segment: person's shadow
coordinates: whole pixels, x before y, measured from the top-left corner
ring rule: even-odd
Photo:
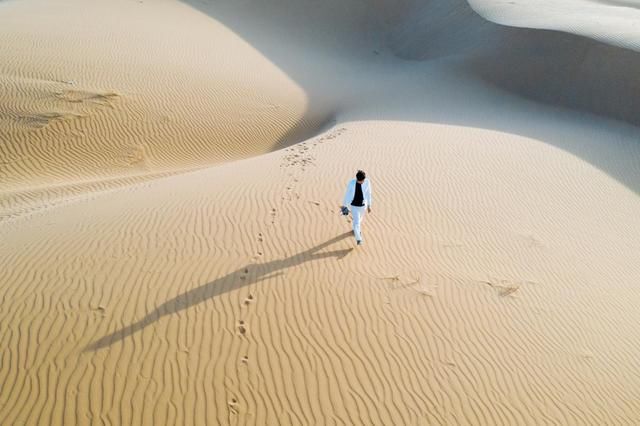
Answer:
[[[338,236],[301,253],[282,259],[260,264],[255,264],[241,268],[211,282],[183,293],[164,303],[138,321],[98,340],[86,347],[84,351],[95,351],[109,346],[114,343],[142,330],[165,316],[173,314],[189,308],[226,292],[267,279],[280,274],[270,275],[275,272],[314,260],[333,257],[340,259],[344,257],[353,250],[353,248],[322,252],[318,251],[349,236],[352,232],[347,232]],[[246,275],[249,267],[258,271],[256,274]],[[224,284],[228,279],[233,283],[229,286]]]

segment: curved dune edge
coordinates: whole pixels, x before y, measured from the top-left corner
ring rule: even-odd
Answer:
[[[77,196],[146,180],[153,177],[182,172],[264,153],[307,138],[324,128],[332,118],[333,110],[319,100],[311,106],[306,92],[261,54],[222,24],[177,2],[165,2],[154,5],[119,0],[117,5],[100,2],[88,9],[71,0],[65,8],[43,1],[5,3],[0,13],[3,20],[0,36],[3,58],[0,73],[3,94],[0,110],[0,199],[4,215],[33,212],[31,202],[22,203],[48,185],[53,189],[40,208]],[[177,23],[183,27],[176,33],[166,30],[166,26]],[[100,22],[86,26],[86,18],[100,15]],[[23,16],[35,16],[27,23],[23,22]],[[63,63],[55,58],[68,58]]]
[[[545,103],[639,124],[636,112],[640,89],[634,72],[640,65],[640,54],[566,33],[503,27],[481,18],[464,0],[428,2],[406,0],[400,3],[378,2],[372,9],[352,2],[326,2],[312,10],[302,4],[289,5],[287,14],[276,13],[286,2],[271,1],[255,7],[222,1],[184,4],[168,2],[150,7],[123,1],[118,13],[106,3],[97,4],[92,13],[100,14],[104,22],[98,27],[82,28],[83,9],[64,11],[40,0],[5,5],[3,15],[10,17],[44,9],[76,31],[64,32],[33,19],[32,36],[43,40],[36,48],[26,39],[14,36],[18,19],[3,27],[5,57],[0,77],[6,90],[0,110],[0,204],[5,218],[25,214],[94,192],[268,152],[305,139],[323,129],[336,115],[353,110],[368,110],[372,91],[391,95],[407,84],[390,67],[398,62],[384,54],[386,48],[401,58],[426,61],[415,65],[416,72],[436,67],[443,61],[460,71],[511,93]],[[516,19],[491,1],[474,1],[473,6],[487,17],[506,24]],[[76,64],[53,66],[48,52],[54,49],[62,56],[83,58]],[[189,22],[176,36],[161,29],[170,22]],[[54,189],[39,207],[30,202],[50,184]],[[565,18],[544,21],[561,29]],[[585,28],[589,29],[589,15],[582,15]],[[623,20],[625,14],[603,8]],[[144,17],[149,28],[136,25]],[[308,20],[313,11],[319,19]],[[279,30],[291,26],[290,34]],[[430,115],[421,120],[436,121]],[[148,37],[150,28],[157,38]],[[109,35],[101,40],[101,30]]]
[[[460,68],[471,75],[511,93],[551,105],[595,114],[638,125],[640,121],[635,111],[639,108],[640,88],[634,70],[640,68],[640,31],[630,26],[635,21],[622,9],[602,5],[588,13],[578,7],[589,2],[576,0],[563,6],[550,3],[546,7],[538,2],[522,6],[488,0],[475,0],[470,3],[482,17],[464,0],[445,2],[424,2],[408,1],[403,13],[396,17],[389,26],[389,46],[399,57],[412,60],[430,60],[452,56],[460,57]],[[602,24],[601,11],[609,12],[611,19],[607,21],[608,26]],[[617,22],[623,30],[618,31]]]
[[[640,16],[640,5],[632,0],[568,0],[560,3],[544,2],[515,2],[511,3],[492,0],[469,0],[471,7],[486,19],[500,24],[518,27],[560,31],[579,35],[613,45],[637,51],[640,50],[640,31],[635,23]]]

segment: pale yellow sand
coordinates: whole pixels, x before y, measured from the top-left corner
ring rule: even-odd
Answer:
[[[637,54],[567,34],[504,28],[480,19],[465,3],[378,3],[373,7],[355,2],[226,2],[186,4],[172,1],[50,2],[29,0],[0,2],[0,80],[3,87],[0,122],[0,424],[638,424],[640,420],[640,340],[636,329],[640,319],[640,144],[633,114],[632,71],[611,82],[598,58],[633,63]],[[367,170],[374,186],[374,212],[364,220],[365,245],[356,249],[346,220],[337,213],[345,183],[359,166]],[[555,74],[531,72],[515,79],[518,64],[531,64],[550,56]],[[579,63],[585,78],[572,78],[575,58],[561,55],[588,50],[596,59]]]

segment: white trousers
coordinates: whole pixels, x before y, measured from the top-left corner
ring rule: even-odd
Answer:
[[[365,216],[366,206],[359,207],[355,206],[350,206],[352,215],[352,225],[355,238],[358,242],[362,240],[361,229],[361,224]]]

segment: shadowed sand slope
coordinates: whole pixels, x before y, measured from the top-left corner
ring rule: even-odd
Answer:
[[[313,3],[311,11],[308,1],[287,6],[288,14],[277,13],[287,1],[273,0],[262,2],[256,7],[247,1],[244,8],[225,0],[210,0],[188,3],[225,23],[249,41],[310,92],[324,80],[303,61],[299,61],[277,48],[281,43],[293,47],[300,43],[320,51],[329,50],[338,56],[346,50],[352,55],[370,59],[386,49],[403,59],[424,61],[452,57],[465,58],[462,68],[473,75],[510,92],[538,101],[597,114],[640,125],[636,111],[639,107],[640,85],[634,71],[640,68],[640,53],[625,48],[640,50],[640,31],[633,26],[633,16],[605,2],[590,8],[587,0],[574,0],[563,6],[554,7],[548,2],[532,1],[519,6],[488,0],[476,0],[471,4],[486,17],[507,25],[529,26],[545,29],[511,28],[485,20],[464,0],[442,1],[407,0],[397,2],[378,0],[369,4],[357,1]],[[348,75],[338,74],[331,78],[344,83],[349,80]],[[287,28],[287,32],[270,31],[272,27]],[[609,27],[601,25],[603,15],[608,18]],[[292,42],[287,42],[291,33],[300,35]],[[304,22],[304,31],[294,24]]]
[[[483,19],[464,1],[201,1],[136,1],[22,0],[0,4],[0,425],[63,424],[338,424],[591,425],[640,423],[640,340],[636,338],[640,300],[640,147],[634,111],[636,52],[622,48],[590,22],[595,15],[581,12],[579,33],[601,40],[545,30],[506,27]],[[355,247],[348,219],[337,213],[345,183],[359,167],[372,178],[374,206],[364,223],[365,246]],[[525,26],[546,15],[547,29],[568,31],[578,21],[547,9],[523,17],[502,3],[473,1],[473,8],[496,22]],[[610,2],[591,5],[623,23],[624,8]]]
[[[606,4],[594,8],[579,9],[586,3],[578,0],[571,6],[558,6],[564,12],[554,14],[554,8],[536,10],[536,2],[524,3],[509,13],[511,5],[492,1],[474,1],[471,5],[486,16],[504,24],[523,24],[515,18],[524,16],[530,22],[547,24],[543,28],[571,31],[574,26],[582,36],[558,31],[508,27],[485,20],[464,0],[446,1],[405,0],[400,2],[377,1],[366,5],[359,1],[314,3],[312,7],[305,3],[297,3],[287,8],[287,14],[276,13],[286,1],[271,0],[254,7],[251,2],[210,1],[188,3],[209,15],[222,21],[266,55],[309,93],[311,102],[333,96],[336,111],[366,119],[388,119],[459,124],[499,130],[544,140],[593,164],[618,179],[632,190],[640,193],[637,159],[627,158],[630,164],[620,167],[594,151],[585,148],[574,135],[562,135],[553,129],[546,132],[521,115],[516,123],[500,118],[504,102],[511,102],[508,97],[484,97],[487,103],[478,111],[468,107],[470,97],[476,97],[492,86],[515,96],[548,104],[548,113],[565,114],[562,109],[584,113],[583,120],[588,121],[595,114],[637,125],[640,89],[634,70],[640,68],[640,53],[622,47],[635,47],[632,40],[640,40],[640,32],[628,27],[629,20],[624,11]],[[607,30],[598,23],[603,13],[617,24]],[[439,89],[444,77],[451,85],[470,89],[450,91]],[[300,46],[308,46],[294,56],[282,45],[294,50]],[[620,43],[620,29],[626,32],[625,43]],[[328,23],[326,17],[333,13],[340,16]],[[636,127],[628,127],[626,133],[635,135]],[[337,67],[327,56],[339,59]],[[291,34],[301,35],[292,40]],[[310,53],[315,59],[306,59]]]
[[[590,112],[636,124],[640,86],[635,76],[640,54],[566,33],[502,27],[480,18],[465,1],[377,1],[370,4],[358,1],[313,3],[278,0],[258,2],[203,1],[186,5],[168,0],[148,3],[119,0],[118,6],[100,1],[88,11],[74,0],[56,2],[34,1],[4,3],[2,11],[0,79],[3,83],[3,101],[0,105],[0,217],[11,218],[96,192],[270,151],[301,140],[324,128],[338,113],[358,109],[372,101],[372,94],[384,92],[386,97],[395,96],[407,83],[392,66],[407,68],[396,57],[420,61],[413,68],[427,74],[435,59],[450,58],[448,66],[518,95],[557,106]],[[619,7],[598,6],[592,14],[580,13],[581,33],[614,43],[620,39],[591,24],[601,11],[625,23]],[[474,7],[490,18],[522,25],[516,12],[492,2],[474,2]],[[548,28],[570,29],[561,17],[544,16]],[[632,46],[634,32],[627,31],[624,46]],[[438,122],[432,114],[410,118]],[[20,16],[37,16],[25,25]],[[59,64],[55,57],[76,58]],[[100,16],[100,23],[88,24],[93,16]],[[511,131],[498,123],[494,128]],[[30,36],[23,36],[27,24]]]
[[[177,2],[165,1],[143,3],[134,1],[98,2],[89,8],[82,2],[67,0],[56,2],[34,0],[25,2],[6,2],[0,11],[0,80],[3,88],[0,106],[0,205],[5,212],[23,213],[35,206],[33,200],[68,198],[92,190],[113,188],[144,179],[262,153],[305,138],[324,125],[333,112],[319,101],[309,108],[306,92],[261,54],[222,24]],[[44,195],[43,187],[56,188]]]

